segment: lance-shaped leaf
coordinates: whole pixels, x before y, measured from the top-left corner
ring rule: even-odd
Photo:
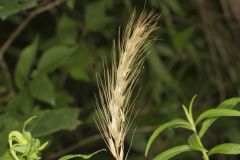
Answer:
[[[175,147],[174,147],[167,150],[161,153],[156,157],[152,160],[169,160],[169,159],[178,155],[182,153],[192,151],[191,147],[187,145],[183,145]]]
[[[230,143],[224,143],[226,144],[221,144],[214,147],[209,151],[208,155],[217,154],[229,154],[233,155],[240,154],[240,144]]]
[[[170,127],[181,128],[183,128],[191,130],[191,126],[187,121],[180,119],[175,119],[160,126],[154,131],[149,140],[147,144],[146,151],[145,150],[145,155],[146,157],[152,144],[159,134],[165,130],[166,129]]]
[[[240,111],[235,110],[231,109],[224,109],[219,108],[215,109],[211,109],[206,111],[199,116],[196,122],[196,125],[204,119],[209,118],[223,117],[240,116]]]
[[[37,52],[38,44],[38,38],[36,38],[31,44],[24,49],[23,50],[20,54],[20,56],[15,69],[14,76],[15,83],[18,88],[19,89],[23,89],[25,87],[25,83],[27,82],[29,75],[30,70],[32,65],[34,61],[35,56]]]
[[[198,151],[202,151],[206,152],[207,151],[203,146],[201,143],[200,139],[199,138],[196,134],[196,133],[192,134],[188,139],[188,143],[191,148]]]
[[[226,100],[219,105],[218,106],[217,108],[222,108],[231,109],[235,107],[239,102],[240,104],[240,98],[236,97],[232,98]],[[207,130],[215,121],[216,120],[218,119],[216,118],[209,118],[205,120],[202,125],[200,130],[199,135],[200,138],[203,137],[203,136]]]

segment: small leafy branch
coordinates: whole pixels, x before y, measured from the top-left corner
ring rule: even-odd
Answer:
[[[25,122],[21,133],[18,131],[13,131],[9,134],[9,138],[8,140],[10,149],[9,150],[10,153],[14,160],[23,160],[27,159],[36,160],[42,159],[40,157],[40,152],[47,146],[48,142],[46,142],[43,144],[40,143],[40,140],[33,138],[30,132],[26,131],[26,127],[29,122],[36,117],[32,117]]]
[[[42,145],[39,139],[34,139],[30,132],[26,131],[26,126],[37,116],[34,116],[25,121],[23,127],[22,132],[16,131],[14,131],[10,132],[8,140],[9,146],[9,151],[2,157],[0,157],[0,160],[38,160],[42,159],[41,157],[41,153],[43,149],[45,149],[48,144],[48,142],[46,142],[43,144]],[[101,150],[99,150],[91,154],[86,155],[82,154],[77,154],[62,156],[64,157],[59,158],[59,160],[68,160],[73,158],[77,158],[88,159],[95,155],[96,154],[102,151],[106,151],[103,149]]]
[[[206,132],[213,123],[220,117],[240,117],[240,111],[233,109],[240,102],[240,98],[233,98],[226,100],[217,107],[213,109],[210,109],[200,114],[196,120],[194,120],[193,115],[193,103],[196,96],[194,96],[190,103],[188,108],[183,104],[183,109],[185,113],[187,120],[181,119],[175,119],[169,122],[165,123],[157,128],[151,136],[146,147],[145,156],[147,156],[149,152],[151,146],[159,134],[160,134],[166,129],[171,127],[178,128],[183,128],[188,130],[193,133],[188,137],[187,144],[174,147],[167,150],[161,153],[154,158],[154,160],[167,160],[172,158],[184,152],[197,151],[201,152],[203,160],[209,160],[210,155],[219,154],[227,154],[229,155],[240,154],[240,144],[232,143],[226,143],[218,145],[214,147],[209,150],[207,150],[202,141],[202,139]],[[197,130],[198,126],[200,126],[200,130]]]

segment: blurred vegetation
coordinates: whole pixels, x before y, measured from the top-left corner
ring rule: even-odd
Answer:
[[[239,52],[240,48],[240,0],[219,0],[215,1],[199,0],[148,0],[134,1],[126,0],[121,1],[115,0],[0,0],[0,30],[1,34],[0,61],[0,156],[6,151],[7,143],[7,137],[10,131],[20,129],[24,121],[35,114],[38,118],[28,127],[34,137],[49,141],[49,145],[43,159],[48,160],[56,159],[64,154],[79,153],[89,153],[105,147],[94,122],[95,112],[94,108],[95,100],[94,92],[97,96],[96,74],[102,74],[102,57],[111,60],[112,41],[118,34],[119,26],[123,27],[135,8],[139,13],[145,7],[146,11],[155,10],[157,14],[162,14],[159,23],[159,30],[154,34],[158,39],[150,49],[150,53],[143,69],[135,95],[140,91],[136,101],[136,107],[140,107],[140,112],[132,126],[136,131],[128,160],[144,159],[144,152],[149,136],[157,126],[169,120],[183,115],[181,105],[187,104],[194,94],[198,94],[195,104],[195,114],[218,105],[220,101],[230,97],[238,97],[240,93],[240,56]],[[213,126],[207,135],[208,139],[205,143],[210,147],[221,142],[240,142],[240,133],[238,120],[232,117],[230,121],[221,118],[219,123]],[[165,149],[185,141],[184,137],[176,133],[190,134],[181,130],[167,130],[153,145],[149,159]],[[199,155],[194,153],[180,157],[180,159],[199,159]],[[221,155],[213,157],[218,160],[236,160],[237,156],[226,157]],[[96,159],[112,159],[110,154],[101,152]],[[132,134],[130,130],[127,144],[130,145]]]

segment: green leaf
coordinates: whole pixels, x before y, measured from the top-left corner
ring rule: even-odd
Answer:
[[[182,105],[184,112],[187,118],[187,119],[191,125],[191,126],[195,125],[193,123],[193,120],[190,114],[185,105]]]
[[[236,105],[240,103],[240,98],[236,97],[232,98],[226,100],[216,107],[218,108],[222,108],[231,109],[235,107]],[[210,119],[206,119],[203,123],[200,130],[199,135],[200,138],[203,137],[203,136],[206,132],[209,127],[218,119],[216,118],[208,118]]]
[[[11,98],[6,108],[6,112],[11,114],[14,115],[18,114],[20,112],[26,114],[30,113],[32,112],[32,108],[34,104],[34,101],[30,94],[28,93],[27,89],[24,89],[22,90],[17,94]]]
[[[230,143],[224,143],[226,144],[221,144],[214,147],[209,151],[208,155],[217,154],[229,154],[233,155],[240,154],[240,144]]]
[[[56,97],[55,95],[56,99],[56,105],[59,109],[60,108],[64,107],[69,106],[74,103],[74,99],[71,94],[66,91],[59,91],[55,93]]]
[[[216,107],[219,108],[226,108],[231,109],[235,107],[236,105],[240,103],[240,98],[239,97],[236,97],[228,99],[223,102],[218,106]]]
[[[35,77],[34,78],[30,83],[29,88],[31,96],[39,100],[50,104],[51,105],[55,105],[55,96],[54,87],[52,83],[48,77],[48,76],[44,74],[40,74]]]
[[[159,134],[165,130],[166,129],[170,127],[181,128],[183,128],[191,130],[191,126],[190,125],[187,121],[180,119],[177,119],[173,120],[162,125],[157,128],[150,137],[148,141],[147,146],[145,151],[145,155],[146,157],[152,144]]]
[[[193,106],[193,103],[196,98],[196,96],[195,94],[191,101],[189,105],[189,112],[190,116],[192,119],[193,121],[193,114],[192,110]]]
[[[57,37],[59,40],[61,44],[70,45],[75,44],[76,42],[78,33],[77,26],[74,20],[69,17],[65,15],[63,15],[59,21],[58,23],[57,30]],[[69,0],[67,1],[70,2]]]
[[[31,8],[37,5],[38,0],[20,0],[22,1],[18,0],[0,0],[0,18],[4,20],[5,19],[8,17],[21,11],[23,11],[27,9]]]
[[[91,154],[83,155],[83,154],[69,155],[64,156],[59,159],[60,160],[69,160],[70,159],[80,157],[78,158],[88,159],[95,155],[99,153],[100,152],[105,151],[107,150],[103,149],[98,151],[97,151]]]
[[[43,73],[41,72],[47,73],[51,72],[62,65],[65,64],[67,58],[68,59],[70,57],[75,49],[74,48],[59,46],[57,47],[55,47],[51,48],[44,53],[39,62],[38,67],[38,72]]]
[[[202,151],[206,151],[202,145],[199,139],[195,133],[191,135],[188,139],[188,143],[191,148],[195,150]]]
[[[23,133],[26,132],[26,128],[29,123],[35,118],[37,118],[37,116],[33,116],[31,117],[25,121],[23,127],[22,131]]]
[[[41,137],[52,134],[58,131],[63,130],[73,130],[81,123],[79,119],[78,121],[79,109],[63,108],[64,109],[60,109],[49,111],[51,110],[43,112],[32,124],[29,129],[29,130],[34,136],[35,137]]]
[[[107,16],[105,12],[106,8],[106,2],[104,1],[97,1],[90,4],[86,7],[86,11],[85,18],[86,28],[90,31],[97,31],[103,28],[110,20],[108,16]]]
[[[192,150],[190,147],[191,146],[185,145],[181,145],[183,146],[179,146],[171,148],[161,153],[156,157],[152,160],[168,160],[173,157],[175,157],[175,156],[185,152],[193,151]]]
[[[224,109],[219,108],[215,109],[211,109],[206,111],[199,116],[196,122],[196,125],[201,121],[204,119],[209,118],[222,117],[222,116],[226,117],[231,116],[229,117],[234,116],[240,116],[240,111],[235,110],[231,109]]]
[[[206,132],[209,127],[213,124],[216,119],[217,121],[217,118],[209,118],[211,119],[206,119],[203,123],[199,132],[199,136],[201,139]]]
[[[27,82],[29,76],[29,72],[33,63],[36,53],[38,46],[38,38],[36,38],[33,42],[33,43],[26,47],[20,54],[20,56],[16,66],[14,75],[15,79],[16,86],[20,89],[23,89],[25,87],[25,83]]]
[[[70,76],[75,79],[78,80],[88,81],[89,79],[88,71],[89,67],[89,63],[91,59],[90,55],[91,55],[88,47],[86,43],[82,41],[82,42],[79,43],[78,47],[67,64],[66,67],[68,71]]]

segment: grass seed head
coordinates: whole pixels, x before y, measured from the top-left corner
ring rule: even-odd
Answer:
[[[131,99],[131,96],[146,55],[146,50],[153,40],[148,38],[151,33],[156,30],[156,26],[158,18],[152,11],[149,15],[143,12],[137,18],[134,11],[121,37],[119,32],[118,42],[117,40],[118,48],[116,52],[115,42],[113,46],[112,66],[110,69],[106,67],[104,73],[103,78],[99,78],[98,83],[100,97],[97,103],[97,107],[98,117],[97,125],[102,135],[105,142],[112,154],[116,160],[124,160],[124,143],[125,137],[132,121],[134,117],[134,105]]]

